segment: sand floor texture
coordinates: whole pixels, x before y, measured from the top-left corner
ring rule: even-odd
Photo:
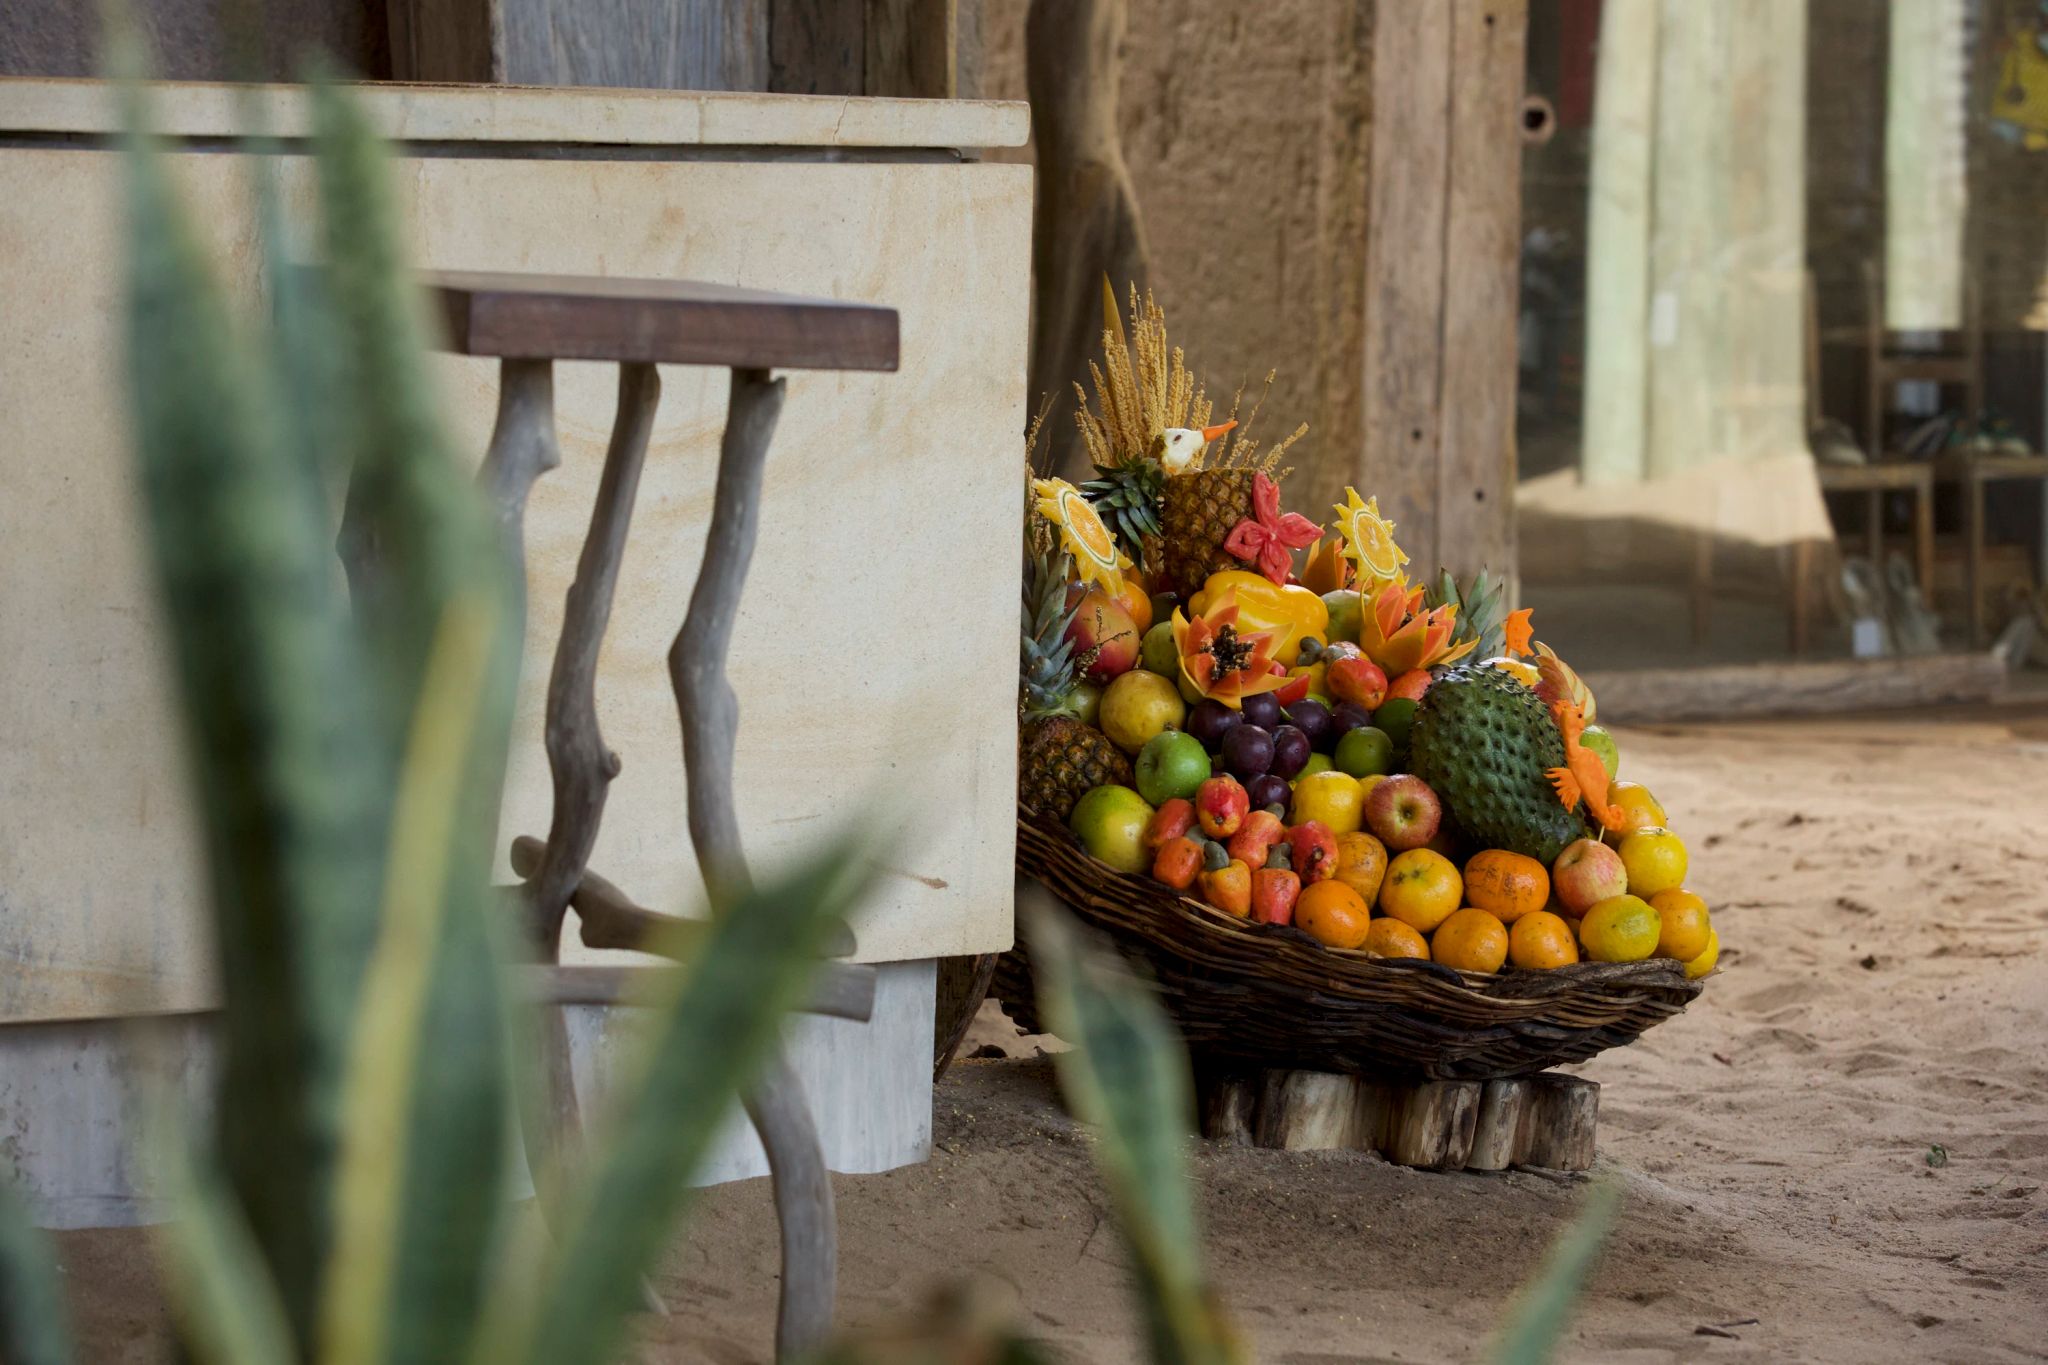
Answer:
[[[1623,1186],[1623,1211],[1558,1358],[1576,1362],[1772,1361],[1993,1362],[2048,1360],[2048,711],[2030,709],[1945,717],[1623,730],[1624,774],[1650,784],[1692,846],[1695,886],[1711,900],[1724,944],[1723,969],[1687,1014],[1580,1069],[1603,1084],[1599,1170]],[[1214,1278],[1258,1359],[1287,1365],[1470,1360],[1584,1196],[1584,1181],[1531,1174],[1423,1174],[1362,1154],[1291,1154],[1194,1144],[1193,1155]],[[936,1152],[924,1167],[839,1182],[842,1319],[856,1326],[896,1317],[948,1282],[982,1276],[1036,1332],[1076,1361],[1132,1361],[1138,1348],[1122,1253],[1082,1135],[1060,1110],[1050,1069],[1029,1043],[985,1022],[976,1041],[1018,1055],[959,1063],[936,1096]],[[676,1315],[649,1325],[642,1354],[648,1361],[756,1361],[768,1357],[778,1258],[763,1184],[711,1190],[657,1280]],[[70,1233],[60,1241],[93,1362],[161,1359],[164,1313],[133,1233]]]

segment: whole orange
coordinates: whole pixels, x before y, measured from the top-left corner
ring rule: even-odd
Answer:
[[[1506,850],[1490,849],[1474,855],[1464,866],[1465,898],[1469,904],[1492,913],[1504,923],[1512,924],[1526,914],[1543,909],[1550,897],[1550,880],[1548,872],[1538,860]]]
[[[1337,864],[1334,874],[1335,879],[1349,886],[1370,906],[1376,902],[1387,868],[1388,857],[1385,847],[1375,836],[1361,831],[1339,836],[1337,843]]]
[[[1509,931],[1496,916],[1482,909],[1464,907],[1444,920],[1432,936],[1431,953],[1433,960],[1460,970],[1484,973],[1497,972],[1506,960],[1509,950]]]
[[[1576,963],[1579,959],[1574,927],[1562,917],[1546,910],[1537,910],[1524,915],[1515,921],[1509,932],[1509,959],[1515,967],[1525,969],[1547,969]]]
[[[1413,928],[1397,920],[1385,917],[1372,919],[1364,945],[1367,952],[1379,957],[1429,960],[1430,952],[1427,940]]]
[[[1660,936],[1655,955],[1689,963],[1706,950],[1712,929],[1709,911],[1705,901],[1695,893],[1682,889],[1666,889],[1648,897],[1652,907],[1658,911],[1661,923]]]
[[[1293,914],[1294,925],[1328,946],[1351,949],[1364,946],[1369,932],[1369,906],[1356,890],[1335,878],[1313,883],[1302,889],[1295,903]]]
[[[1621,830],[1606,831],[1605,838],[1611,844],[1618,844],[1623,837],[1636,830],[1653,826],[1668,828],[1664,809],[1647,787],[1633,781],[1617,781],[1610,784],[1608,801],[1621,811],[1626,822]]]
[[[1463,881],[1455,864],[1439,853],[1425,848],[1408,850],[1396,856],[1389,865],[1380,890],[1379,905],[1382,912],[1425,934],[1432,932],[1461,905]]]

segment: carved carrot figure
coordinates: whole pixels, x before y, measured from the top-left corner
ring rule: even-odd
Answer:
[[[1571,698],[1572,693],[1561,667],[1552,655],[1540,657],[1539,666],[1552,699],[1548,706],[1563,736],[1567,766],[1549,770],[1547,775],[1564,807],[1570,809],[1583,800],[1589,813],[1607,830],[1620,830],[1627,824],[1623,811],[1608,802],[1609,778],[1600,756],[1579,744],[1586,722],[1579,706]]]

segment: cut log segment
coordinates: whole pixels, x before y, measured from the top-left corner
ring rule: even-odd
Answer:
[[[1555,1073],[1483,1082],[1384,1082],[1347,1074],[1281,1069],[1247,1072],[1218,1069],[1198,1075],[1201,1134],[1212,1141],[1289,1150],[1372,1150],[1399,1164],[1422,1169],[1498,1171],[1523,1166],[1574,1172],[1590,1169],[1594,1158],[1599,1086],[1595,1082]]]

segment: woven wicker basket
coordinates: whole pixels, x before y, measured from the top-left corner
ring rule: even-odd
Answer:
[[[1463,973],[1440,964],[1374,958],[1360,951],[1328,948],[1298,930],[1238,920],[1144,877],[1117,874],[1088,855],[1064,828],[1019,812],[1017,867],[1047,885],[1150,975],[1194,1054],[1263,1066],[1361,1073],[1412,1080],[1485,1080],[1531,1074],[1633,1041],[1642,1031],[1680,1012],[1701,988],[1671,960],[1579,965],[1539,972]],[[1000,962],[991,991],[1026,1029],[1037,1032],[1028,959],[1019,949]]]

